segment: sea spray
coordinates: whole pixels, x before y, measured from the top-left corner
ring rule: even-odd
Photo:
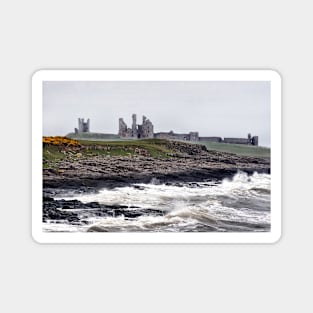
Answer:
[[[115,217],[95,217],[85,218],[86,224],[73,228],[72,224],[68,226],[69,231],[97,231],[120,232],[208,232],[212,231],[227,232],[262,232],[270,230],[270,175],[255,173],[251,176],[239,171],[232,179],[225,179],[219,183],[205,182],[193,182],[174,184],[161,184],[157,181],[152,181],[148,184],[137,184],[111,189],[102,189],[97,193],[63,197],[68,200],[76,199],[84,203],[97,202],[103,205],[125,206],[128,210],[135,210],[144,209],[148,212],[153,209],[165,212],[160,216],[154,216],[147,213],[134,218],[127,218],[123,215]],[[49,223],[44,223],[44,231],[66,231],[66,225]]]

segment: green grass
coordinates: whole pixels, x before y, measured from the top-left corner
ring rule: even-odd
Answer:
[[[45,145],[43,148],[43,167],[48,168],[56,166],[56,162],[68,158],[72,159],[77,157],[78,153],[84,156],[127,156],[140,155],[158,158],[168,158],[168,155],[174,151],[165,148],[166,140],[149,139],[145,140],[135,140],[127,141],[129,140],[107,141],[100,140],[95,141],[87,140],[77,140],[82,144],[83,148],[72,152],[71,151],[61,152],[61,146]]]
[[[213,150],[215,151],[233,153],[239,155],[256,157],[269,158],[270,156],[270,148],[255,146],[248,145],[232,144],[220,143],[206,142],[202,142],[200,143],[206,146],[208,150]],[[194,142],[197,143],[199,142]]]
[[[60,149],[57,146],[47,145],[43,148],[43,159],[51,162],[55,162],[59,160],[63,159],[67,156],[58,150]]]
[[[145,140],[130,140],[108,141],[102,141],[80,140],[78,141],[86,147],[91,146],[87,153],[95,155],[105,155],[120,156],[135,155],[139,154],[136,149],[146,150],[149,156],[154,157],[167,158],[169,153],[173,152],[165,147],[164,146],[167,141],[155,139],[147,139]],[[94,145],[106,146],[110,150],[104,150],[92,149]]]
[[[142,155],[157,158],[167,158],[175,152],[169,148],[169,141],[162,139],[145,139],[143,140],[125,140],[107,141],[99,140],[95,141],[87,140],[77,140],[82,144],[82,148],[76,151],[67,151],[64,153],[60,151],[61,148],[57,146],[45,145],[43,149],[43,167],[46,168],[57,166],[56,162],[65,158],[70,159],[78,157],[78,152],[82,156],[127,156]],[[244,145],[204,142],[184,142],[187,143],[201,144],[206,146],[208,150],[212,150],[222,152],[226,152],[244,156],[249,156],[266,158],[270,158],[270,150],[269,148]]]

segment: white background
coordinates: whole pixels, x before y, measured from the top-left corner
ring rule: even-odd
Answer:
[[[312,102],[312,9],[309,1],[169,1],[57,1],[2,1],[0,5],[0,86],[2,143],[1,148],[1,283],[2,289],[0,307],[2,312],[126,312],[268,312],[287,311],[312,312],[312,208],[310,179],[312,158],[308,150],[310,141],[312,113],[308,111]],[[31,239],[31,74],[38,69],[78,69],[183,68],[204,69],[276,69],[282,74],[283,84],[283,237],[278,243],[271,245],[95,245],[38,245]]]

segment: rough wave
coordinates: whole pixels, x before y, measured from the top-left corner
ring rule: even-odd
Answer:
[[[135,184],[130,186],[111,189],[103,189],[96,193],[64,198],[69,200],[76,199],[84,203],[97,202],[107,205],[121,205],[126,206],[127,210],[150,209],[162,210],[164,214],[160,216],[154,216],[147,214],[134,218],[128,218],[123,216],[99,218],[93,216],[88,220],[88,224],[80,227],[69,225],[67,229],[65,224],[44,223],[44,231],[92,231],[115,232],[208,232],[212,231],[227,232],[270,231],[270,175],[255,173],[251,176],[239,171],[232,179],[225,179],[221,182],[204,182],[198,183],[194,182],[175,184],[159,184],[156,180],[148,184]]]

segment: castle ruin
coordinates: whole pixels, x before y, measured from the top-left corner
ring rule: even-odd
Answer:
[[[119,130],[118,135],[122,138],[138,138],[136,139],[145,138],[155,138],[159,139],[180,140],[199,142],[211,142],[224,143],[241,144],[258,146],[258,136],[254,136],[252,137],[249,133],[247,138],[232,138],[212,137],[200,137],[198,132],[193,131],[188,133],[175,133],[172,131],[167,132],[163,132],[153,133],[153,125],[151,121],[144,116],[143,115],[143,120],[141,125],[137,125],[136,120],[136,114],[132,114],[132,127],[128,129],[127,125],[121,117],[119,120]]]
[[[119,129],[118,134],[120,137],[129,138],[138,138],[136,139],[145,138],[154,138],[153,124],[152,124],[150,120],[143,116],[142,125],[138,124],[137,126],[137,120],[136,122],[137,117],[135,113],[132,116],[132,126],[131,128],[127,127],[127,125],[121,117],[119,120]]]
[[[251,136],[251,134],[248,134],[247,138],[234,138],[210,137],[206,136],[204,137],[200,137],[198,132],[194,131],[187,133],[176,133],[172,131],[166,132],[162,132],[154,133],[154,127],[151,121],[144,116],[143,116],[142,120],[142,124],[137,124],[137,115],[132,113],[132,123],[131,127],[128,127],[123,118],[119,118],[119,125],[118,136],[121,138],[129,138],[138,139],[153,138],[160,139],[177,140],[197,142],[208,142],[225,143],[238,144],[251,145],[258,146],[258,136]],[[84,133],[90,133],[90,118],[85,122],[83,118],[78,118],[78,128],[75,128],[75,134]]]
[[[84,122],[84,118],[78,118],[78,128],[75,128],[75,134],[82,133],[86,133],[90,132],[90,119],[87,120],[87,122]]]

